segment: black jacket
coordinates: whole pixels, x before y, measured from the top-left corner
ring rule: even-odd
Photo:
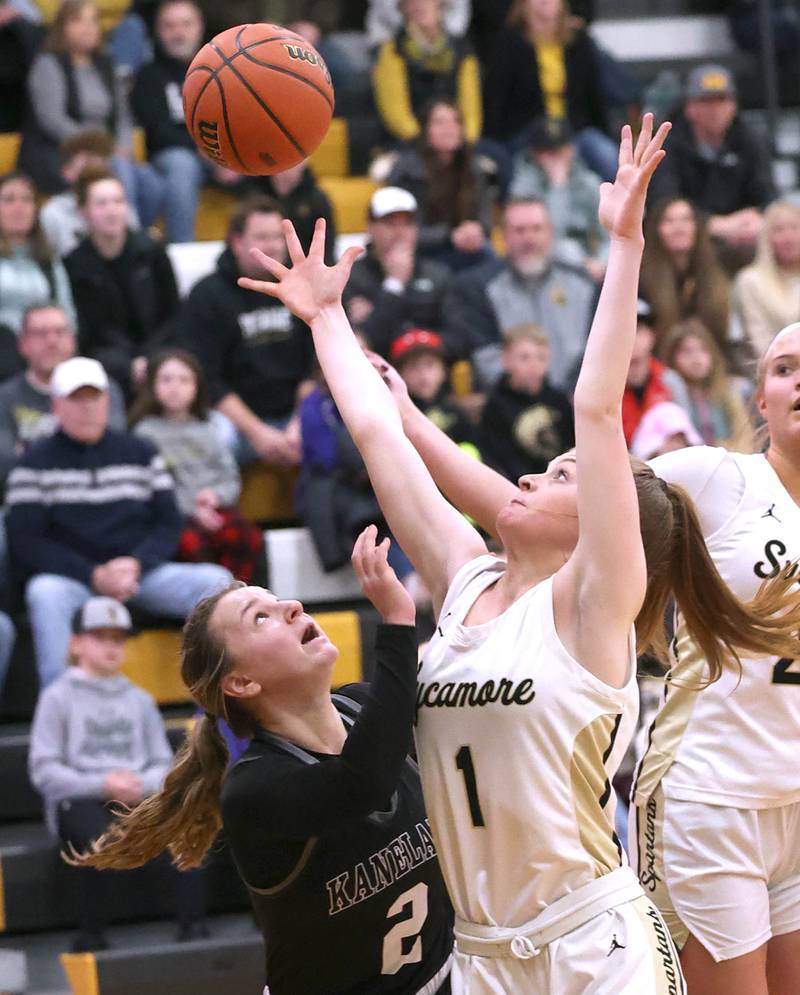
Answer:
[[[144,129],[149,157],[170,147],[196,148],[186,126],[182,108],[181,91],[188,64],[169,56],[156,46],[153,60],[140,68],[136,75],[130,99],[132,110],[138,124]]]
[[[375,253],[369,247],[366,253],[356,261],[345,291],[345,305],[353,296],[363,296],[373,303],[373,310],[363,326],[372,348],[382,355],[387,356],[392,341],[409,328],[419,327],[431,330],[440,330],[443,323],[443,300],[449,281],[449,272],[442,264],[417,257],[413,274],[403,294],[396,294],[383,288],[384,271]]]
[[[336,227],[330,200],[317,184],[311,171],[306,169],[299,184],[284,197],[276,193],[271,177],[267,176],[254,176],[247,179],[245,189],[249,192],[268,196],[277,202],[280,206],[283,216],[292,222],[304,251],[308,251],[313,235],[317,218],[324,218],[326,222],[325,262],[329,265],[335,264]]]
[[[21,15],[0,28],[0,133],[19,131],[22,125],[23,111],[26,100],[26,80],[30,67],[44,35],[44,29],[39,25],[32,23]]]
[[[498,33],[486,72],[484,87],[484,134],[489,137],[504,141],[513,138],[534,120],[546,112],[540,83],[538,63],[535,49],[515,28],[505,27]],[[589,126],[605,131],[607,126],[605,101],[595,44],[585,31],[579,30],[565,48],[566,84],[566,113],[573,132]]]
[[[235,393],[261,419],[288,417],[294,409],[297,385],[309,374],[313,352],[311,336],[306,326],[295,318],[279,300],[237,287],[239,273],[233,253],[227,248],[220,256],[216,271],[203,279],[194,287],[182,307],[179,318],[179,332],[182,343],[199,357],[206,373],[211,403],[216,404],[228,394]]]
[[[523,474],[544,472],[548,462],[574,445],[574,419],[572,407],[566,395],[553,387],[545,380],[539,393],[535,395],[512,388],[505,373],[487,398],[481,418],[481,452],[485,462],[514,482]]]
[[[113,377],[123,384],[128,382],[130,362],[135,357],[148,354],[174,340],[174,324],[179,302],[177,287],[171,263],[164,248],[143,232],[129,232],[121,255],[115,260],[107,260],[100,256],[89,238],[85,238],[64,260],[71,283],[78,317],[80,346],[83,354],[93,356],[102,362]]]
[[[770,174],[769,159],[756,137],[737,116],[731,125],[722,147],[713,159],[706,159],[699,152],[690,126],[682,112],[673,117],[673,127],[665,143],[666,157],[654,176],[649,197],[651,204],[670,197],[685,197],[702,210],[714,215],[725,215],[747,207],[764,208],[775,196]]]

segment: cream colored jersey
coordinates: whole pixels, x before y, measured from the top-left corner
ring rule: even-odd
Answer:
[[[638,707],[633,630],[630,641],[628,678],[620,690],[605,684],[568,655],[555,630],[552,601],[552,577],[526,592],[500,616],[480,625],[466,626],[462,622],[480,593],[500,578],[506,568],[505,562],[487,554],[467,563],[454,578],[418,675],[416,739],[426,804],[444,875],[457,915],[470,922],[495,926],[515,926],[530,921],[555,900],[622,865],[626,859],[614,831],[614,793],[610,783],[633,733]]]
[[[730,807],[759,809],[787,805],[800,800],[800,666],[797,661],[773,657],[743,658],[741,678],[731,666],[715,684],[697,692],[679,684],[695,684],[707,675],[707,665],[679,618],[673,648],[674,657],[662,705],[649,733],[649,740],[635,783],[634,802],[642,806],[662,782],[664,797]],[[800,511],[763,454],[745,455],[697,446],[654,461],[654,470],[670,481],[684,485],[697,502],[709,552],[727,585],[742,599],[752,599],[761,583],[800,557]],[[726,505],[724,520],[719,520],[719,507]]]

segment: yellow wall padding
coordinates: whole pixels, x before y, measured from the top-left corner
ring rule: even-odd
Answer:
[[[361,633],[358,614],[354,611],[341,611],[343,612],[315,613],[314,618],[323,630],[340,651],[335,665],[332,680],[332,686],[336,687],[349,683],[362,681],[362,654]]]
[[[450,374],[451,386],[456,397],[464,397],[471,394],[473,385],[472,380],[472,371],[471,364],[466,360],[459,360],[453,364]]]
[[[141,632],[127,642],[123,671],[129,679],[149,692],[159,704],[189,701],[190,697],[180,677],[180,638],[181,634],[179,629],[155,629]]]
[[[8,133],[0,134],[0,175],[13,171],[16,165],[21,138],[19,133]]]
[[[73,995],[100,995],[100,990],[95,956],[90,953],[75,954],[67,953],[61,953],[60,960],[66,974]]]
[[[329,177],[325,176],[320,178],[319,185],[331,200],[338,234],[362,233],[366,230],[369,204],[371,197],[379,185],[367,177]]]
[[[242,468],[242,492],[240,497],[239,506],[244,516],[255,522],[285,521],[294,517],[294,493],[297,477],[297,470],[274,467],[258,462],[249,464]]]
[[[316,177],[345,177],[349,175],[349,153],[347,120],[343,118],[334,118],[321,144],[309,159],[309,165]]]

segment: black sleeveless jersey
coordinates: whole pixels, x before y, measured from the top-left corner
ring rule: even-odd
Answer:
[[[442,969],[452,950],[452,914],[424,809],[420,779],[414,761],[408,756],[416,671],[406,627],[382,626],[378,637],[376,674],[372,686],[355,685],[332,697],[349,733],[341,756],[315,754],[262,730],[228,776],[223,792],[223,815],[226,832],[241,874],[249,890],[265,945],[267,986],[273,995],[414,995]],[[362,788],[376,770],[391,770],[391,780],[379,781],[382,803],[364,808],[369,796]]]

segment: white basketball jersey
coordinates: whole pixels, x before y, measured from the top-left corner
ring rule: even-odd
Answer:
[[[800,665],[795,661],[773,657],[743,658],[741,679],[733,667],[726,667],[720,680],[699,692],[678,686],[677,681],[691,685],[707,676],[707,666],[679,617],[673,649],[674,657],[661,708],[651,728],[648,745],[635,782],[634,801],[643,805],[661,781],[665,797],[725,806],[755,809],[787,805],[800,799]],[[800,558],[800,511],[763,454],[727,454],[726,458],[735,461],[745,482],[737,510],[705,541],[722,578],[743,601],[753,598],[764,579],[776,575],[785,565]]]
[[[554,626],[551,578],[530,589],[497,618],[471,627],[462,623],[479,594],[498,579],[506,569],[505,562],[487,554],[467,563],[454,578],[418,676],[416,739],[426,804],[444,874],[457,915],[470,922],[509,927],[530,921],[556,899],[621,865],[626,859],[613,829],[614,793],[610,783],[632,736],[638,708],[633,631],[630,642],[629,677],[621,690],[608,686],[575,661],[564,648]]]

